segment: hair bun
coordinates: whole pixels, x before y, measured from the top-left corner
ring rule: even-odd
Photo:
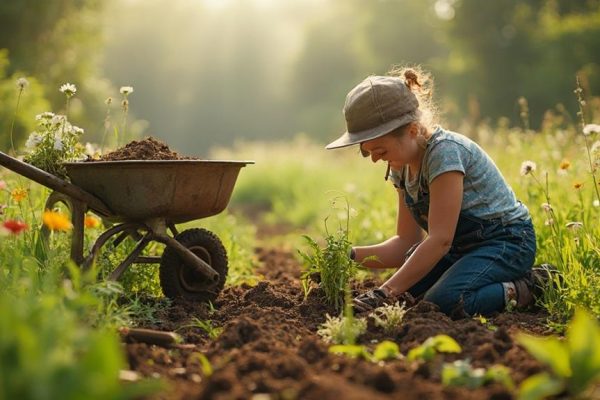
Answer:
[[[420,88],[422,86],[421,85],[418,81],[418,76],[414,70],[410,69],[406,69],[404,72],[404,77],[406,81],[406,85],[411,89],[415,86]]]

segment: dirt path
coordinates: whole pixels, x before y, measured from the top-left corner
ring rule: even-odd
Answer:
[[[160,317],[160,323],[147,327],[162,330],[175,330],[185,338],[185,344],[177,348],[168,349],[141,343],[128,343],[126,347],[130,367],[144,376],[162,376],[171,386],[154,399],[316,399],[320,400],[335,399],[512,399],[511,393],[498,384],[474,390],[445,387],[440,384],[439,368],[419,367],[404,360],[393,361],[380,365],[360,359],[352,359],[328,353],[327,347],[316,334],[317,327],[325,320],[325,313],[335,314],[334,310],[323,305],[315,290],[305,301],[299,281],[300,266],[291,254],[281,250],[257,249],[261,272],[266,278],[255,287],[229,288],[223,291],[216,304],[216,311],[212,313],[206,305],[175,303]],[[539,333],[543,331],[543,315],[521,313],[503,314],[489,320],[493,330],[474,319],[452,320],[437,311],[434,305],[423,302],[415,305],[406,313],[404,324],[391,334],[386,335],[377,328],[371,327],[360,343],[372,348],[376,342],[388,339],[397,342],[403,354],[432,336],[444,333],[454,338],[464,349],[460,355],[446,355],[443,361],[469,358],[474,367],[488,367],[494,364],[502,364],[511,368],[513,379],[518,383],[528,376],[541,370],[541,366],[512,341],[517,330],[525,330]],[[216,340],[211,340],[202,329],[195,327],[180,328],[194,318],[212,321],[213,326],[222,327],[223,331]],[[210,377],[205,377],[197,352],[208,357],[214,371]],[[362,287],[373,286],[375,282],[365,282]]]

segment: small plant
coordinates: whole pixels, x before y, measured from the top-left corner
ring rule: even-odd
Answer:
[[[498,329],[497,326],[493,325],[488,319],[481,315],[477,315],[473,316],[473,319],[479,322],[489,330],[491,331],[495,331]]]
[[[76,160],[82,157],[85,149],[80,145],[79,140],[84,131],[80,128],[73,125],[68,121],[66,115],[56,115],[50,112],[46,112],[35,116],[38,122],[37,131],[31,133],[25,144],[29,152],[24,159],[27,162],[54,175],[61,177],[66,177],[66,171],[62,165],[63,162],[72,161]]]
[[[391,341],[383,341],[375,347],[373,354],[370,353],[366,346],[360,345],[345,344],[339,345],[334,345],[329,348],[329,352],[337,354],[343,354],[353,358],[360,357],[373,362],[379,362],[394,359],[398,359],[403,357],[397,344]]]
[[[463,350],[458,343],[452,338],[446,335],[441,334],[428,338],[424,343],[417,347],[410,350],[407,356],[409,361],[421,360],[426,362],[431,360],[439,353],[459,353]]]
[[[375,325],[382,328],[385,333],[390,333],[401,324],[402,321],[407,310],[405,304],[400,305],[397,301],[394,305],[386,305],[376,308],[369,316],[374,319]]]
[[[458,360],[452,363],[445,363],[442,368],[442,383],[446,386],[459,386],[466,387],[470,389],[474,389],[485,385],[492,382],[497,382],[503,384],[507,389],[511,390],[515,387],[511,377],[509,368],[502,365],[495,365],[486,370],[483,368],[473,368],[468,360]]]
[[[327,343],[351,345],[355,343],[355,339],[366,332],[367,326],[367,321],[362,318],[356,318],[347,316],[333,317],[326,313],[326,320],[317,331],[317,334],[323,338]]]
[[[519,399],[526,400],[533,400],[563,393],[574,398],[586,398],[586,392],[600,381],[600,327],[597,321],[587,312],[579,308],[567,328],[566,340],[560,340],[556,337],[538,337],[522,334],[517,337],[518,342],[533,356],[539,361],[547,365],[551,369],[550,373],[545,372],[534,375],[526,379],[521,385],[519,391]]]
[[[303,236],[314,254],[309,255],[300,251],[299,252],[308,267],[302,274],[302,285],[307,296],[310,289],[309,280],[316,281],[323,290],[328,303],[340,309],[343,303],[343,297],[344,291],[350,280],[356,273],[358,264],[349,258],[351,248],[351,244],[348,239],[348,226],[350,218],[350,208],[346,199],[346,205],[345,209],[346,217],[346,227],[341,226],[336,234],[330,234],[327,227],[327,217],[325,221],[326,238],[325,239],[326,245],[323,249],[314,239],[304,234]]]
[[[180,328],[191,327],[196,327],[201,329],[206,332],[210,339],[214,340],[219,337],[223,330],[223,328],[213,326],[211,320],[201,320],[198,318],[193,318],[192,323],[185,325]]]

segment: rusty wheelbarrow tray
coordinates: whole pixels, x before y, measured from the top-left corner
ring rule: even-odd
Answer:
[[[113,249],[129,237],[137,241],[135,248],[111,273],[110,279],[117,280],[132,263],[160,263],[160,279],[163,292],[169,297],[183,297],[194,300],[213,300],[223,287],[228,269],[226,252],[218,237],[205,229],[190,229],[179,233],[175,225],[181,223],[216,215],[225,209],[230,199],[240,169],[254,161],[198,160],[149,160],[80,162],[64,163],[71,182],[68,182],[8,155],[0,151],[0,164],[53,190],[46,202],[45,209],[52,209],[58,202],[62,202],[70,209],[73,228],[71,243],[71,259],[84,268],[90,268],[103,247],[110,239]],[[88,210],[100,216],[109,228],[98,237],[86,256],[83,250],[84,216]],[[166,247],[161,257],[140,255],[152,240],[164,243]],[[49,232],[42,226],[42,237],[47,239]]]

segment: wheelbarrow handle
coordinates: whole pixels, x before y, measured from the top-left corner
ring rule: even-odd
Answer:
[[[114,215],[101,200],[77,186],[29,164],[21,161],[5,153],[0,151],[0,165],[1,165],[17,173],[42,185],[71,197],[84,203],[90,208],[102,215],[109,216]]]

